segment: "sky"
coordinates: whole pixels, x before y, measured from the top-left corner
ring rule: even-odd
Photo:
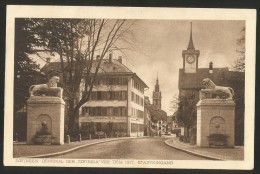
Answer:
[[[187,50],[190,34],[190,21],[192,24],[193,42],[196,50],[200,50],[200,54],[198,62],[199,69],[208,67],[209,62],[213,61],[213,67],[231,67],[234,62],[238,57],[236,50],[238,48],[236,40],[242,36],[241,30],[245,25],[245,21],[237,21],[223,20],[214,21],[210,20],[206,21],[170,20],[136,20],[133,30],[135,38],[134,43],[135,51],[129,51],[126,53],[127,57],[123,57],[123,63],[139,76],[150,88],[144,94],[152,100],[152,94],[158,73],[159,84],[162,95],[162,109],[167,112],[168,117],[173,114],[170,103],[173,98],[178,95],[178,76],[179,69],[183,67],[182,50]],[[114,55],[114,57],[119,56],[120,53]]]
[[[140,20],[136,23],[138,30],[134,33],[137,39],[136,44],[138,52],[132,54],[131,61],[123,58],[123,62],[141,78],[149,86],[149,90],[145,91],[145,95],[149,97],[152,102],[152,95],[158,72],[159,83],[162,94],[162,109],[166,111],[168,116],[173,114],[170,104],[170,102],[178,93],[178,75],[179,70],[183,65],[182,50],[188,49],[187,48],[190,36],[190,22],[192,22],[193,42],[196,50],[200,50],[200,54],[198,62],[199,68],[203,68],[208,67],[209,62],[213,61],[213,67],[231,67],[234,62],[238,57],[236,50],[238,48],[236,43],[238,38],[242,36],[241,30],[245,25],[244,21],[191,21],[169,20]]]

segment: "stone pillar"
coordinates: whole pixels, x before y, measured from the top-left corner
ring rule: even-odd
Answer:
[[[65,102],[60,97],[44,96],[33,96],[28,99],[27,104],[27,144],[33,144],[34,142],[34,138],[36,134],[37,131],[39,131],[41,125],[40,125],[42,121],[46,121],[48,126],[48,129],[52,136],[52,140],[51,143],[53,144],[57,144],[61,145],[64,144],[64,112]]]
[[[202,99],[204,100],[200,100],[197,104],[197,146],[202,147],[209,147],[209,143],[208,138],[209,135],[215,133],[222,133],[228,136],[227,141],[227,146],[230,147],[234,147],[234,137],[235,115],[235,104],[233,100],[217,99]],[[218,120],[215,123],[214,120]]]

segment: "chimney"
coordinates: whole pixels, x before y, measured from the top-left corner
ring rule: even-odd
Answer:
[[[120,56],[119,55],[118,60],[122,65],[122,56]]]
[[[47,66],[50,62],[50,58],[46,58],[46,64]]]
[[[212,60],[209,64],[209,73],[212,74],[213,72],[213,64]]]
[[[100,55],[97,55],[96,58],[96,60],[99,60],[100,59]]]
[[[109,63],[113,62],[112,61],[112,53],[109,53]]]

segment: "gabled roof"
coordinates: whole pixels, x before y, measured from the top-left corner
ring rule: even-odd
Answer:
[[[228,70],[228,68],[214,68],[212,74],[210,73],[208,68],[199,68],[196,73],[186,73],[185,74],[184,69],[179,69],[179,89],[199,89],[204,88],[204,86],[202,82],[202,80],[206,78],[210,78],[213,82],[217,84],[223,80],[225,79],[225,72],[229,71]],[[221,84],[223,84],[222,82]]]
[[[244,78],[244,74],[243,72],[229,71],[230,70],[226,67],[224,68],[213,68],[213,73],[209,73],[209,69],[207,68],[198,68],[196,73],[186,73],[185,74],[184,69],[179,69],[179,89],[200,89],[204,88],[204,86],[202,82],[202,80],[206,78],[210,78],[216,85],[228,85],[230,81],[239,79]]]
[[[167,113],[165,111],[158,109],[156,109],[156,106],[151,104],[148,104],[144,106],[150,111],[150,112],[152,119],[153,120],[155,121],[162,120],[166,121],[167,119]]]
[[[41,70],[43,72],[46,74],[47,74],[51,71],[58,71],[56,72],[61,71],[61,63],[59,62],[49,62],[51,63],[46,63]],[[66,66],[66,63],[65,64]]]
[[[98,71],[98,75],[103,75],[107,74],[112,75],[129,75],[131,76],[142,83],[145,88],[149,88],[148,87],[144,81],[139,77],[138,77],[136,73],[133,72],[123,64],[116,59],[112,59],[110,63],[109,59],[103,59],[101,62],[100,67]],[[51,62],[47,64],[40,70],[46,74],[48,74],[51,72],[61,73],[61,63],[59,62]],[[94,60],[92,66],[91,73],[95,74],[95,67],[99,66],[98,65],[98,60]],[[64,67],[66,67],[68,66],[68,62],[64,62]],[[86,63],[85,68],[87,65]]]
[[[99,71],[97,72],[100,73],[134,73],[129,69],[125,66],[125,65],[121,63],[117,60],[116,59],[112,59],[110,63],[108,59],[103,59],[101,62]],[[96,67],[98,65],[98,61],[94,61],[93,63],[93,67]],[[94,68],[90,71],[93,73],[95,72],[95,68]]]
[[[124,73],[126,72],[133,73],[132,71],[128,69],[125,65],[121,63],[117,60],[115,59],[111,60],[111,62],[110,63],[108,59],[103,59],[101,62],[99,71],[97,72],[100,73]],[[61,63],[59,62],[51,62],[47,64],[40,70],[43,72],[47,73],[49,71],[61,71]],[[93,62],[93,69],[92,67],[91,71],[93,74],[95,72],[95,68],[98,64],[98,62],[99,61],[95,60]],[[64,62],[64,67],[67,67],[68,63],[66,62]]]

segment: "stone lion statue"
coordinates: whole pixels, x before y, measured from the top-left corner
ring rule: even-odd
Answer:
[[[203,84],[205,85],[206,89],[202,89],[201,91],[202,97],[201,95],[201,99],[206,98],[206,94],[210,94],[211,96],[211,98],[216,98],[225,99],[230,100],[228,99],[233,99],[234,94],[234,90],[230,87],[218,86],[216,86],[212,80],[208,78],[204,79],[203,80]],[[216,96],[217,97],[212,97],[212,96]]]
[[[63,92],[62,88],[56,86],[59,81],[59,77],[55,76],[53,76],[49,81],[49,82],[45,84],[41,84],[35,85],[30,86],[29,90],[30,96],[56,96],[62,98],[62,92]]]

